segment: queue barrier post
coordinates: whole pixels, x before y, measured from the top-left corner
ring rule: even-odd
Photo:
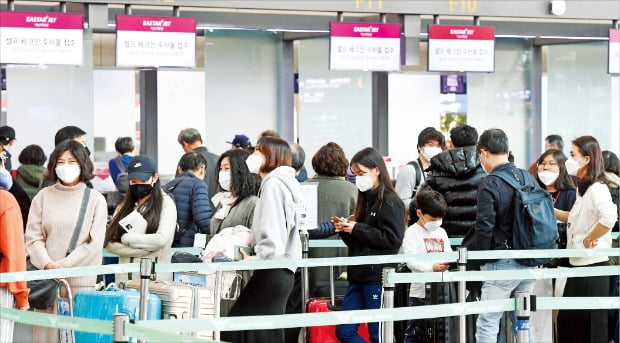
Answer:
[[[302,313],[306,313],[306,307],[305,305],[309,299],[309,282],[308,267],[305,266],[301,268],[302,286],[302,295],[301,293],[302,301]],[[309,233],[305,228],[300,231],[300,236],[302,244],[302,259],[309,259]],[[302,328],[301,332],[302,336],[302,341],[305,342],[306,340],[306,330]]]
[[[382,302],[383,304],[382,308],[390,309],[394,307],[394,302],[395,284],[388,281],[388,274],[395,273],[395,268],[391,267],[384,267],[382,274],[383,298]],[[393,321],[386,321],[381,323],[381,342],[386,343],[394,343],[394,330]]]
[[[115,343],[125,343],[129,342],[129,338],[125,332],[125,326],[129,321],[129,315],[126,313],[114,313],[112,320],[113,328],[112,341]]]
[[[459,272],[466,272],[467,256],[467,247],[459,247],[458,250],[459,256],[457,262]],[[466,317],[464,314],[459,316],[459,342],[466,342]],[[458,281],[458,299],[459,303],[466,303],[466,281]]]
[[[155,264],[152,259],[148,258],[140,258],[140,298],[139,319],[140,321],[147,320],[149,292],[148,292],[150,280],[155,280],[156,276],[155,272]],[[144,341],[140,340],[138,342],[146,343]]]
[[[516,305],[516,309],[515,313],[516,321],[515,325],[516,327],[516,343],[530,343],[530,321],[531,309],[532,311],[530,292],[516,292],[515,295]]]

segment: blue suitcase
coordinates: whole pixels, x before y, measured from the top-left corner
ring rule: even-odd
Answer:
[[[74,317],[80,317],[94,319],[111,321],[114,313],[127,313],[130,319],[138,320],[139,302],[139,292],[131,289],[127,290],[121,290],[115,287],[111,287],[104,291],[81,291],[76,294],[74,302]],[[103,343],[111,343],[112,339],[111,335],[75,331],[75,336],[76,342]],[[149,294],[149,309],[147,317],[150,320],[161,319],[161,310],[162,306],[160,298],[153,294]]]

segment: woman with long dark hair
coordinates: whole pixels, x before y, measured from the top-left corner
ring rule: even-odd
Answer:
[[[611,229],[618,217],[617,208],[613,203],[606,182],[603,157],[597,140],[591,136],[583,136],[575,139],[572,143],[570,154],[580,167],[577,172],[578,182],[578,191],[576,200],[570,212],[563,211],[556,209],[556,215],[559,220],[567,223],[567,249],[586,249],[611,248]],[[558,317],[558,336],[560,342],[607,342],[607,310],[560,310]],[[579,278],[568,278],[564,291],[564,297],[601,297],[608,296],[609,288],[609,276],[594,276]],[[608,256],[595,256],[593,257],[573,257],[569,258],[570,265],[574,267],[593,266],[604,266],[609,265]]]
[[[564,211],[570,211],[576,199],[576,188],[566,169],[566,163],[567,159],[562,151],[554,149],[548,149],[537,159],[534,177],[538,180],[540,186],[548,191],[552,196],[554,204],[554,208]],[[566,223],[562,222],[558,222],[559,240],[559,249],[565,249],[567,244]],[[554,261],[564,266],[568,266],[568,259],[559,259]]]
[[[218,186],[218,192],[212,197],[212,201],[215,207],[214,214],[211,220],[211,233],[216,234],[223,228],[241,225],[251,228],[255,206],[258,199],[257,195],[260,185],[260,181],[256,174],[250,173],[246,164],[246,160],[250,154],[246,149],[235,149],[224,152],[217,161],[216,170],[219,173],[215,176]]]
[[[394,190],[382,156],[374,148],[365,148],[357,153],[351,160],[351,168],[356,176],[356,185],[359,191],[355,212],[352,219],[333,217],[333,221],[340,236],[347,246],[349,256],[386,255],[397,254],[401,246],[405,229],[405,210],[404,205]],[[382,269],[388,265],[360,265],[347,267],[347,277],[349,284],[346,290],[341,310],[379,309],[381,305],[382,295]],[[361,338],[357,332],[359,324],[345,324],[337,326],[336,335],[341,342],[360,342]],[[372,342],[379,342],[378,323],[368,323],[369,336]]]
[[[262,180],[257,203],[255,208],[252,226],[254,257],[247,256],[243,250],[240,251],[244,259],[265,260],[301,259],[301,241],[295,221],[296,204],[300,198],[299,184],[295,177],[295,171],[291,166],[292,157],[288,143],[276,137],[264,137],[259,139],[254,153],[247,158],[246,162],[249,172],[258,173]],[[235,304],[229,312],[229,316],[277,315],[285,313],[285,306],[294,284],[294,274],[296,267],[287,268],[255,270],[251,278]],[[260,342],[279,343],[284,342],[284,329],[273,329],[269,330],[241,331],[224,331],[221,336],[223,341],[236,342]]]
[[[150,258],[159,263],[171,263],[171,247],[176,227],[177,211],[173,200],[162,190],[155,162],[147,156],[139,155],[132,158],[127,169],[129,180],[129,189],[114,216],[106,231],[105,244],[107,250],[119,256],[119,263],[130,263],[139,258]],[[116,274],[116,282],[140,278],[136,272],[134,275]],[[128,216],[132,216],[131,227],[121,225],[121,221]],[[167,274],[158,274],[158,279],[171,279],[171,275]]]

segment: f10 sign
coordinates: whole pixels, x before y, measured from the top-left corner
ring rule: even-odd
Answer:
[[[620,30],[616,29],[610,29],[609,38],[609,65],[608,70],[610,74],[620,74]]]
[[[83,53],[83,16],[79,14],[45,13],[19,12],[8,12],[0,11],[0,63],[29,64],[78,65],[82,65]]]
[[[381,71],[396,71],[400,70],[401,25],[397,24],[381,24],[359,23],[331,22],[330,27],[330,61],[329,65],[331,70],[358,70]]]
[[[494,27],[486,26],[451,26],[429,25],[428,46],[428,71],[483,72],[494,72]]]
[[[196,36],[196,18],[156,17],[132,16],[117,16],[116,61],[116,66],[138,66],[195,67]]]

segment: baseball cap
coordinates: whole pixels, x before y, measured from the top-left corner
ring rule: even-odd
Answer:
[[[8,126],[1,126],[0,129],[0,143],[3,144],[8,144],[10,141],[15,139],[15,131],[12,127]]]
[[[245,135],[241,134],[237,134],[232,141],[227,141],[226,143],[234,145],[239,148],[247,148],[252,145],[251,144],[250,139]]]
[[[155,162],[149,157],[145,155],[138,155],[132,158],[127,168],[128,175],[129,179],[138,179],[146,181],[155,173],[157,173],[157,167]]]

